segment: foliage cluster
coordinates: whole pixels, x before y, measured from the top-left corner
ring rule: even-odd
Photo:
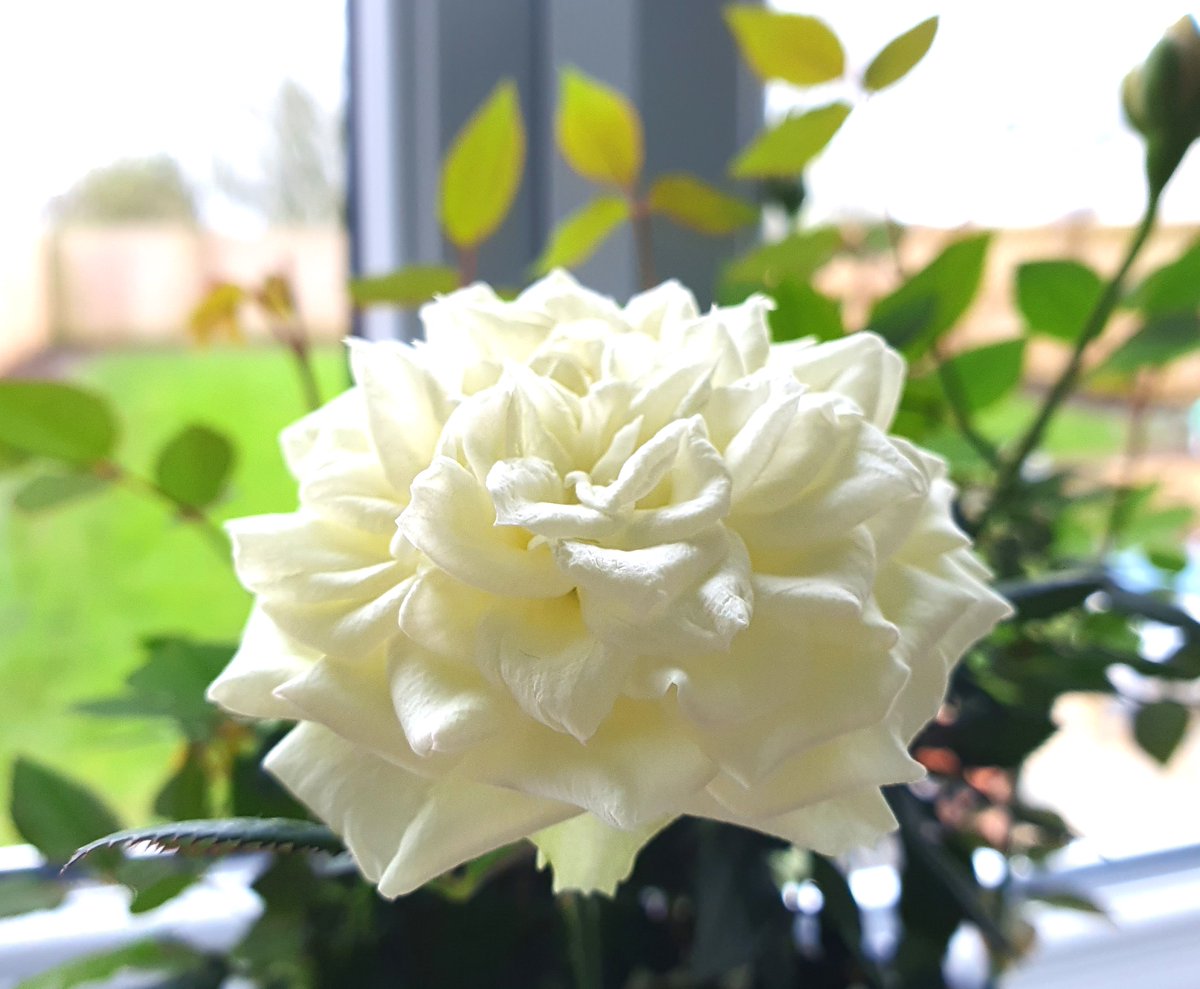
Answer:
[[[76,985],[126,968],[158,972],[164,985],[215,986],[232,972],[271,986],[566,985],[571,971],[580,986],[939,986],[946,944],[963,923],[983,933],[996,973],[1019,958],[1030,940],[1009,878],[997,889],[983,887],[970,866],[977,848],[1038,862],[1071,838],[1064,821],[1018,796],[1022,763],[1053,732],[1052,705],[1066,691],[1095,691],[1123,698],[1139,744],[1160,763],[1169,761],[1189,722],[1180,685],[1200,677],[1200,624],[1164,595],[1127,588],[1110,566],[1113,550],[1139,546],[1166,580],[1185,564],[1179,547],[1191,513],[1158,507],[1152,487],[1100,483],[1033,461],[1064,402],[1086,382],[1115,382],[1132,394],[1130,452],[1136,456],[1139,419],[1162,369],[1200,345],[1200,242],[1133,285],[1129,273],[1156,220],[1165,152],[1195,138],[1191,111],[1156,116],[1142,94],[1200,79],[1192,67],[1138,86],[1135,122],[1148,134],[1148,201],[1118,271],[1107,277],[1078,262],[1047,257],[1014,272],[1015,296],[1025,333],[1016,339],[953,353],[949,338],[977,294],[990,243],[987,233],[960,238],[873,305],[865,325],[903,353],[912,368],[896,431],[945,454],[961,490],[960,518],[993,568],[1017,615],[972,651],[956,671],[943,714],[914,744],[930,778],[888,795],[899,822],[902,940],[884,957],[863,946],[861,917],[840,862],[789,851],[759,834],[684,819],[656,838],[614,900],[556,903],[523,846],[496,852],[395,903],[381,903],[348,867],[336,841],[257,768],[279,729],[245,726],[205,705],[203,687],[226,662],[233,646],[162,637],[147,639],[145,659],[120,694],[84,705],[87,716],[161,718],[174,725],[180,750],[155,803],[158,825],[112,836],[122,823],[97,794],[27,758],[15,766],[10,810],[20,832],[54,864],[89,846],[80,870],[130,888],[135,913],[162,904],[202,877],[205,850],[310,850],[269,860],[257,883],[266,911],[233,952],[213,956],[179,945],[144,944],[77,963],[28,983],[27,988]],[[219,546],[224,538],[211,517],[237,465],[232,443],[208,427],[188,425],[164,445],[148,478],[121,463],[115,414],[101,395],[57,382],[0,381],[0,465],[25,477],[14,502],[25,511],[51,511],[124,482],[158,498]],[[621,224],[633,225],[644,280],[655,278],[649,219],[657,215],[703,235],[723,235],[758,221],[760,206],[689,174],[643,176],[644,133],[637,111],[624,96],[572,69],[563,72],[555,131],[565,161],[597,186],[596,197],[558,224],[534,270],[579,264]],[[459,263],[413,267],[351,285],[356,303],[414,305],[473,278],[479,248],[501,225],[521,184],[526,140],[515,86],[501,81],[459,133],[443,161],[440,216]],[[777,340],[844,335],[843,306],[812,287],[812,274],[848,247],[835,229],[799,229],[730,261],[718,293],[727,302],[761,291],[776,300],[771,327]],[[834,31],[814,18],[733,6],[726,19],[745,60],[760,78],[811,87],[844,76],[847,58]],[[802,170],[834,136],[854,106],[837,101],[764,129],[730,164],[731,178],[762,183],[766,198],[796,204]],[[276,308],[281,338],[304,371],[308,354],[285,285],[270,283],[256,290],[218,285],[195,316],[196,333],[222,332],[244,303]],[[1029,341],[1055,340],[1070,354],[1063,370],[1015,436],[997,436],[980,422],[1019,390]],[[864,97],[899,81],[928,51],[938,28],[933,18],[890,42],[855,81]],[[0,884],[0,913],[52,905],[79,873]],[[779,891],[799,881],[819,887],[822,903],[799,925]],[[1166,658],[1146,658],[1139,634],[1149,622],[1174,627],[1180,644]],[[1137,331],[1100,361],[1093,346],[1118,311],[1136,319]],[[122,856],[119,848],[146,843],[194,854],[145,858]],[[1079,910],[1095,908],[1069,889],[1043,895]],[[1123,694],[1114,666],[1137,674],[1139,693]],[[1167,62],[1195,50],[1175,45]]]

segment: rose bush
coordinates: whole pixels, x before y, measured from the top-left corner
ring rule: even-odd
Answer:
[[[402,894],[474,856],[528,835],[554,867],[557,886],[610,889],[627,873],[638,850],[663,825],[685,813],[738,823],[829,854],[869,841],[895,825],[879,787],[920,777],[907,743],[939,707],[952,664],[1007,611],[951,517],[952,489],[938,460],[887,432],[904,382],[904,361],[878,338],[862,332],[831,343],[770,344],[764,298],[700,315],[689,292],[669,282],[620,306],[556,272],[507,303],[479,284],[441,298],[424,308],[425,343],[351,343],[355,387],[285,431],[282,449],[299,485],[299,510],[231,523],[238,575],[257,598],[240,650],[209,692],[213,700],[241,715],[298,722],[267,759],[268,768],[343,837],[365,875],[387,896]]]

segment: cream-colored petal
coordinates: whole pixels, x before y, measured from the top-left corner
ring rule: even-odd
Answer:
[[[766,316],[774,304],[768,297],[756,295],[737,306],[717,308],[691,322],[664,326],[662,332],[663,344],[678,354],[704,354],[713,370],[713,383],[719,385],[739,379],[763,367],[770,352],[770,333]]]
[[[608,896],[614,895],[618,885],[631,874],[639,851],[668,824],[669,820],[656,821],[629,831],[613,828],[587,812],[561,822],[531,836],[531,840],[538,848],[538,868],[551,867],[553,876],[553,890],[555,894],[574,889],[584,893],[598,892]]]
[[[552,464],[539,458],[524,457],[497,462],[488,472],[486,484],[493,506],[497,525],[520,527],[547,538],[562,538],[566,537],[601,539],[614,533],[620,528],[620,521],[594,507],[566,502],[568,497],[567,486]]]
[[[346,664],[324,660],[276,688],[276,696],[307,721],[321,724],[366,753],[371,753],[421,776],[435,776],[446,771],[453,760],[414,752],[399,723],[389,693],[391,687],[384,657],[381,652],[366,662]]]
[[[798,380],[815,390],[836,392],[853,400],[869,421],[879,428],[887,429],[893,420],[903,387],[906,367],[902,357],[874,333],[862,332],[817,346],[789,345],[774,348],[771,361],[774,366],[788,367]]]
[[[630,298],[622,312],[623,317],[632,328],[651,337],[662,338],[664,327],[690,324],[699,317],[699,309],[694,295],[679,282],[672,279]]]
[[[918,780],[924,776],[924,768],[908,756],[905,742],[886,724],[874,724],[798,753],[785,762],[769,776],[746,785],[728,774],[717,775],[707,786],[708,793],[735,814],[756,818],[776,816],[857,790]]]
[[[313,457],[299,485],[300,504],[311,513],[347,528],[354,529],[390,540],[395,530],[396,521],[407,500],[407,488],[401,496],[386,478],[373,451],[351,456],[335,449],[319,460]]]
[[[419,573],[411,585],[401,607],[399,621],[402,632],[416,644],[444,659],[462,663],[472,663],[475,659],[480,621],[495,607],[496,600],[493,596],[461,582],[438,568],[429,568]]]
[[[678,690],[680,709],[694,722],[705,749],[733,776],[747,782],[758,780],[797,753],[884,719],[910,674],[893,650],[898,632],[875,609],[872,601],[856,601],[852,589],[828,580],[755,579],[755,617],[749,628],[736,639],[729,654],[684,659]]]
[[[432,782],[359,749],[319,724],[303,723],[293,730],[268,756],[264,766],[344,840],[364,875],[378,885],[381,895],[391,898],[410,892],[448,870],[479,855],[542,829],[577,812],[572,808],[448,776]]]
[[[583,622],[577,597],[571,596],[496,607],[481,624],[476,657],[482,671],[508,690],[525,713],[553,730],[566,732],[585,743],[609,714],[635,657],[629,651],[615,651],[595,638]]]
[[[415,647],[407,640],[402,639],[392,645],[388,658],[389,691],[394,714],[414,751],[423,756],[433,753],[456,753],[486,742],[514,718],[516,710],[492,689],[473,668],[460,663],[443,661]]]
[[[292,678],[305,674],[320,657],[320,653],[289,639],[257,605],[251,611],[238,649],[227,666],[208,689],[207,696],[210,701],[234,713],[249,717],[290,720],[297,718],[297,710],[290,704],[274,695],[275,689]]]
[[[309,460],[315,452],[319,460],[324,461],[330,449],[339,449],[351,454],[369,453],[371,449],[366,405],[361,390],[351,388],[283,429],[280,436],[280,446],[287,466],[294,478],[303,479],[309,471]]]
[[[259,516],[230,522],[227,527],[233,540],[235,565],[242,583],[259,596],[260,606],[288,636],[319,651],[349,659],[366,657],[398,631],[399,606],[412,572],[412,561],[394,559],[383,539],[301,512],[288,515]]]
[[[726,649],[731,639],[748,625],[752,608],[749,560],[738,537],[718,526],[694,539],[631,550],[616,550],[566,539],[553,547],[560,568],[576,585],[584,621],[593,634],[613,647],[637,653]]]
[[[454,405],[434,376],[418,363],[410,346],[392,342],[368,343],[350,340],[350,361],[354,377],[365,398],[372,443],[386,476],[397,491],[406,492],[414,477],[428,464],[442,429]]]
[[[677,812],[683,801],[710,781],[718,769],[693,740],[686,725],[667,703],[637,701],[621,698],[598,731],[584,745],[569,735],[529,724],[500,744],[481,747],[465,757],[458,770],[462,775],[585,809],[611,826],[628,831]]]
[[[838,856],[858,848],[871,847],[882,837],[896,829],[897,823],[879,789],[869,786],[774,816],[767,817],[741,816],[729,810],[706,793],[698,796],[687,809],[687,813],[719,820],[749,828],[783,839],[798,847],[829,856]]]
[[[489,494],[472,473],[450,458],[440,457],[413,482],[411,502],[399,519],[400,529],[412,543],[442,569],[464,583],[498,595],[533,597],[557,597],[571,590],[574,582],[557,568],[546,544],[532,544],[530,533],[518,528],[495,525],[495,513]]]

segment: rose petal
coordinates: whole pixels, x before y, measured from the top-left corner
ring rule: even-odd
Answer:
[[[556,731],[564,731],[585,743],[611,711],[635,656],[629,651],[615,651],[596,639],[583,623],[577,598],[570,595],[561,598],[496,607],[484,620],[479,631],[477,660],[485,673],[504,685],[527,714]]]
[[[260,606],[288,636],[319,651],[349,659],[365,657],[398,632],[398,611],[413,569],[412,560],[394,560],[380,538],[321,519],[303,511],[289,515],[270,515],[241,519],[226,525],[233,539],[235,565],[242,583],[259,596]]]
[[[459,770],[462,775],[500,786],[512,787],[532,795],[569,804],[591,812],[602,821],[618,829],[631,830],[676,813],[685,799],[710,781],[718,769],[692,739],[686,726],[667,704],[621,699],[585,747],[571,736],[539,726],[526,726],[499,745],[479,747],[464,758]]]
[[[453,404],[433,375],[419,365],[410,346],[391,342],[369,344],[352,339],[349,343],[351,369],[365,399],[371,439],[384,473],[397,491],[406,492],[413,479],[428,463]]]
[[[909,757],[905,744],[887,724],[875,724],[797,753],[767,777],[746,785],[728,774],[720,774],[707,785],[708,793],[735,814],[755,818],[772,817],[856,790],[915,781],[925,776],[923,767]]]
[[[319,653],[289,639],[257,605],[252,610],[242,635],[241,644],[228,665],[209,687],[206,695],[209,700],[234,713],[249,717],[272,719],[295,719],[298,712],[292,705],[274,695],[275,689],[292,678],[305,674],[320,657]]]
[[[449,776],[434,783],[363,751],[322,726],[306,722],[296,727],[267,755],[264,765],[295,795],[342,837],[363,874],[378,885],[381,895],[391,898],[407,893],[459,864],[578,813],[574,808]]]
[[[861,332],[816,346],[802,342],[777,346],[772,350],[771,361],[773,366],[787,367],[797,379],[814,390],[837,393],[853,400],[868,420],[881,429],[887,429],[893,420],[903,387],[905,374],[905,360],[881,338],[870,332]]]
[[[495,514],[488,492],[468,470],[446,457],[437,457],[429,468],[422,472],[413,483],[410,503],[398,521],[401,530],[410,541],[442,569],[464,583],[495,594],[530,597],[558,597],[571,590],[574,582],[557,568],[546,544],[532,545],[530,534],[518,528],[495,525]]]
[[[458,753],[484,741],[497,733],[512,716],[505,708],[503,701],[472,668],[459,663],[443,662],[402,640],[393,644],[388,657],[388,677],[394,714],[414,751],[423,756],[438,752]]]

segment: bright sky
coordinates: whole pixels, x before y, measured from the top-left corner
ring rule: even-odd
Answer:
[[[934,12],[942,13],[941,31],[927,60],[908,79],[856,111],[810,174],[815,214],[890,214],[899,220],[927,224],[1034,225],[1090,209],[1105,223],[1134,221],[1142,198],[1140,146],[1120,121],[1117,92],[1123,73],[1146,54],[1166,26],[1191,9],[1185,0],[1146,0],[1108,5],[1090,0],[931,1],[927,0],[781,0],[778,5],[822,16],[843,37],[852,63],[860,67],[890,38]],[[0,222],[8,226],[33,221],[48,198],[61,192],[88,169],[120,157],[167,151],[200,183],[209,181],[214,156],[253,168],[257,157],[262,114],[283,77],[294,77],[330,109],[344,96],[344,9],[338,0],[41,0],[0,5],[0,65],[5,155],[0,178]],[[1164,207],[1168,220],[1200,222],[1200,156],[1193,154],[1173,184]],[[210,201],[209,221],[234,226],[245,220]]]
[[[1186,0],[1141,0],[1108,4],[1094,0],[1030,0],[931,2],[927,0],[772,0],[773,6],[822,17],[842,38],[851,66],[861,70],[890,39],[934,13],[940,14],[939,33],[927,58],[909,77],[854,112],[810,173],[814,213],[889,214],[901,221],[934,225],[1033,226],[1090,210],[1105,224],[1135,223],[1145,202],[1141,143],[1120,119],[1119,86],[1127,70],[1142,60],[1170,24],[1200,8]],[[1170,186],[1162,208],[1165,219],[1177,222],[1200,222],[1200,156],[1194,147]],[[770,106],[777,111],[797,96],[773,92]],[[801,98],[822,103],[832,94],[809,91]]]
[[[0,223],[25,222],[38,214],[47,199],[66,190],[83,172],[118,158],[166,152],[178,159],[192,180],[208,182],[214,156],[253,169],[262,135],[261,117],[282,81],[291,76],[328,109],[339,107],[344,91],[345,5],[335,0],[32,0],[0,4],[0,98],[3,102],[4,157],[0,172]]]

